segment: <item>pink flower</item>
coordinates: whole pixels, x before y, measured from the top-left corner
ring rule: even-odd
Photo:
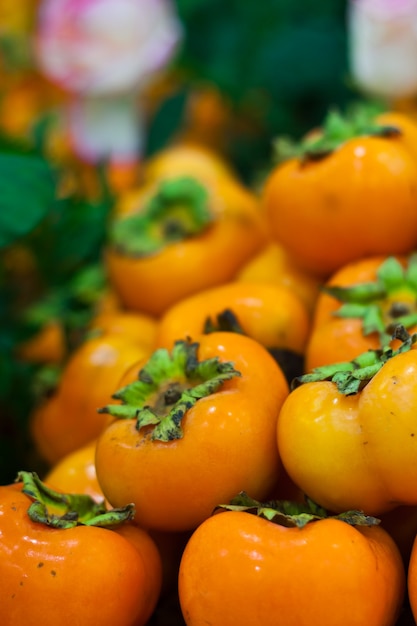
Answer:
[[[367,94],[392,99],[407,97],[417,94],[417,0],[350,0],[348,12],[348,22],[350,65],[351,73],[358,86]]]
[[[352,0],[352,4],[360,5],[364,9],[373,13],[377,17],[388,20],[400,15],[407,15],[416,10],[416,0]]]
[[[35,51],[40,68],[51,80],[70,92],[94,95],[128,92],[138,88],[169,61],[181,40],[182,28],[170,0],[43,0],[40,6],[35,45]]]

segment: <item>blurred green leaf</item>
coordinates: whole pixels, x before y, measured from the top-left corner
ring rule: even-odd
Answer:
[[[56,192],[56,179],[50,166],[47,162],[34,156],[28,156],[6,153],[8,154],[0,154],[0,249],[8,246],[19,238],[33,230],[49,211]]]
[[[178,131],[178,129],[182,126],[187,98],[189,94],[189,89],[182,87],[171,96],[162,101],[152,119],[147,132],[146,157],[150,156],[164,147],[174,136]]]

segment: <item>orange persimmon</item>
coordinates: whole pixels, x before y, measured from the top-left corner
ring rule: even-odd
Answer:
[[[233,180],[224,181],[219,185],[204,185],[198,179],[187,177],[165,179],[154,185],[152,193],[140,195],[136,212],[118,216],[116,212],[111,225],[109,240],[104,257],[110,283],[126,308],[159,317],[170,306],[185,297],[202,290],[232,280],[240,267],[262,248],[266,241],[265,221],[256,195]]]
[[[326,278],[345,264],[371,255],[408,254],[415,248],[417,241],[417,160],[401,137],[401,129],[375,123],[373,127],[368,124],[363,128],[351,127],[333,114],[328,117],[320,135],[304,142],[297,155],[275,166],[266,179],[263,191],[263,201],[273,237],[299,262],[300,266],[322,278]]]
[[[271,283],[256,283],[236,281],[201,291],[180,301],[167,310],[160,319],[156,335],[156,347],[169,347],[178,339],[189,337],[194,339],[206,331],[206,325],[214,324],[215,329],[218,316],[227,311],[231,312],[242,331],[268,348],[279,348],[293,351],[302,355],[308,338],[310,324],[309,315],[303,303],[289,287]]]
[[[160,349],[137,365],[133,378],[124,379],[120,388],[113,396],[120,404],[107,405],[102,411],[116,418],[102,432],[97,441],[95,463],[99,483],[107,500],[115,507],[127,500],[135,504],[137,522],[150,530],[173,531],[190,531],[209,516],[216,503],[229,499],[241,487],[262,498],[268,496],[278,479],[280,464],[275,438],[276,424],[280,408],[288,393],[288,386],[283,373],[267,350],[252,338],[232,332],[215,332],[199,337],[196,343],[177,341],[171,351]]]
[[[62,372],[58,387],[54,394],[35,407],[30,417],[30,431],[34,445],[41,457],[51,465],[57,462],[68,454],[96,439],[109,420],[108,416],[98,413],[98,409],[110,399],[112,394],[117,388],[120,380],[128,367],[149,353],[149,349],[126,336],[108,333],[90,338],[79,346],[71,355]]]
[[[179,599],[186,626],[200,626],[204,624],[259,626],[274,626],[281,624],[288,626],[365,626],[394,626],[399,615],[405,593],[405,571],[397,547],[387,532],[377,525],[377,521],[355,513],[341,517],[321,517],[316,511],[289,515],[276,504],[262,505],[251,499],[239,497],[206,520],[195,530],[186,546],[181,560],[179,574]],[[241,503],[248,499],[247,510]]]
[[[313,313],[318,296],[319,296],[321,283],[316,277],[298,267],[294,259],[291,259],[285,249],[276,242],[269,242],[261,251],[247,262],[239,271],[236,276],[236,280],[244,282],[272,283],[288,288],[303,301],[310,315]]]

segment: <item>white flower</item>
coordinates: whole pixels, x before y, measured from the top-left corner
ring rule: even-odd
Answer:
[[[166,64],[174,53],[181,39],[182,27],[170,0],[42,0],[40,7],[35,39],[35,51],[40,68],[49,78],[71,92],[86,95],[99,95],[132,91],[147,82],[152,75]]]
[[[93,163],[105,159],[127,163],[139,158],[143,151],[144,133],[143,122],[137,100],[134,95],[114,96],[108,97],[98,96],[78,97],[70,101],[67,108],[67,120],[73,148],[83,161]]]
[[[358,87],[368,94],[391,99],[407,97],[417,94],[417,0],[350,0],[348,12],[348,24],[350,67],[351,74]]]

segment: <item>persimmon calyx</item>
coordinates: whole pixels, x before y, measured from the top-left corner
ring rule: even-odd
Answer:
[[[221,361],[217,356],[203,361],[198,360],[199,343],[186,340],[180,340],[175,343],[171,352],[164,348],[156,350],[138,374],[138,379],[119,390],[113,395],[114,399],[120,400],[122,404],[111,404],[98,410],[102,413],[108,413],[119,419],[136,419],[136,428],[150,427],[150,436],[151,440],[168,441],[182,438],[183,434],[181,423],[184,416],[196,403],[199,399],[206,397],[218,391],[225,381],[241,375],[231,361]]]
[[[23,482],[22,492],[32,500],[32,504],[28,507],[28,515],[33,522],[41,523],[47,526],[59,529],[67,529],[83,525],[107,528],[111,528],[133,519],[135,512],[133,503],[121,508],[108,509],[104,503],[97,502],[87,494],[70,494],[57,492],[41,481],[35,472],[19,471],[15,482]]]
[[[245,334],[236,315],[232,309],[227,308],[218,313],[214,319],[210,316],[207,317],[205,321],[203,330],[204,334],[209,334],[213,332],[221,331],[234,332],[240,334]]]
[[[224,511],[243,511],[257,516],[282,526],[303,528],[307,524],[312,522],[330,518],[340,520],[354,526],[372,526],[380,524],[380,519],[367,515],[362,511],[356,510],[352,510],[333,515],[331,515],[323,508],[318,505],[306,496],[304,503],[295,502],[286,500],[272,500],[262,503],[250,497],[246,492],[242,491],[227,504],[217,506],[213,512],[215,514]]]
[[[407,265],[403,266],[395,257],[388,257],[378,268],[376,280],[372,282],[359,283],[351,286],[341,287],[336,285],[324,286],[322,290],[343,303],[333,315],[343,318],[354,318],[362,320],[362,329],[365,336],[375,332],[378,333],[381,346],[389,345],[393,328],[399,324],[407,329],[417,325],[417,253],[409,256]]]
[[[379,350],[370,350],[363,353],[351,361],[341,362],[327,365],[315,368],[310,372],[293,379],[291,386],[292,390],[304,383],[325,381],[327,380],[336,384],[338,391],[344,395],[353,395],[363,389],[389,359],[393,358],[399,354],[408,351],[417,340],[417,333],[410,335],[405,328],[399,325],[395,329],[392,338],[402,340],[401,345],[395,350],[387,346]]]
[[[353,107],[343,116],[336,108],[329,111],[321,127],[315,132],[310,133],[299,142],[295,142],[286,137],[281,137],[274,141],[274,150],[278,163],[293,158],[298,158],[302,164],[311,161],[321,160],[334,152],[345,142],[359,136],[395,137],[401,134],[401,130],[394,126],[378,124],[375,120],[376,114],[382,110],[377,111],[374,107]]]
[[[156,191],[149,199],[141,211],[135,214],[115,219],[111,226],[109,234],[110,244],[121,254],[134,257],[144,257],[158,253],[166,246],[200,234],[213,222],[214,217],[210,206],[208,190],[200,183],[191,177],[179,177],[162,181]]]

